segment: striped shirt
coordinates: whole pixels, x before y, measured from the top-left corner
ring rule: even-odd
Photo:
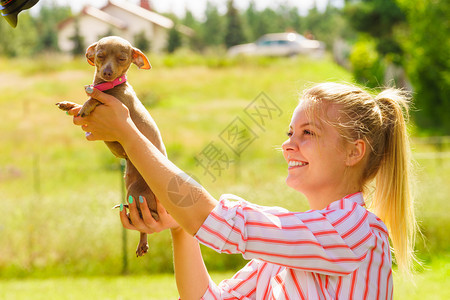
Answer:
[[[356,193],[334,202],[323,210],[311,210],[304,212],[291,212],[279,207],[265,207],[252,204],[236,196],[228,194],[222,196],[218,204],[210,214],[195,236],[199,242],[221,253],[239,253],[250,262],[230,279],[224,280],[218,286],[210,279],[208,288],[202,299],[375,299],[392,299],[393,287],[392,281],[391,258],[387,229],[380,219],[365,209],[365,204],[361,193]]]

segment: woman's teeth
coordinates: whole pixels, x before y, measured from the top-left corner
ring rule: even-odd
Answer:
[[[309,163],[297,161],[289,161],[288,163],[288,167],[303,166],[307,165]]]

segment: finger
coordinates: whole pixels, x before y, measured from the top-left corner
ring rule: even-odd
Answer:
[[[95,88],[94,88],[92,92],[93,93],[87,93],[88,95],[104,104],[108,105],[114,103],[115,101],[119,101],[117,98],[111,95],[104,93],[99,90]]]
[[[82,105],[75,104],[77,105],[71,109],[67,111],[67,114],[72,116],[76,116],[81,109],[82,107]]]
[[[164,216],[168,214],[166,210],[162,205],[158,199],[158,198],[155,197],[156,201],[157,208],[157,212],[159,216]]]
[[[75,115],[74,114],[73,121],[74,124],[79,126],[84,124],[86,123],[86,119],[82,117]],[[77,113],[78,115],[78,112]]]
[[[152,216],[151,215],[150,210],[147,204],[145,197],[141,196],[139,196],[139,203],[142,215],[145,225],[149,226],[150,227],[154,226],[156,222]]]
[[[85,132],[85,138],[89,141],[94,141],[98,140],[95,135],[91,132]]]
[[[130,216],[132,223],[135,227],[139,229],[139,231],[144,231],[145,227],[145,225],[140,217],[135,201],[135,199],[130,195],[128,198],[130,214]]]
[[[81,127],[82,130],[86,132],[89,132],[88,124],[82,124]]]
[[[121,208],[120,214],[119,212],[121,222],[124,228],[132,230],[137,230],[130,222],[129,218],[127,216],[126,209],[123,208],[123,204],[120,206]]]

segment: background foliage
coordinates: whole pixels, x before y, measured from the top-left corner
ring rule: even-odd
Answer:
[[[345,41],[352,50],[340,54],[339,62],[348,60],[356,80],[364,85],[375,87],[392,84],[412,90],[416,95],[416,108],[414,116],[417,125],[427,134],[450,134],[450,101],[448,97],[450,90],[450,57],[449,2],[444,0],[414,0],[410,1],[398,0],[346,0],[344,7],[335,7],[330,0],[324,11],[312,6],[307,15],[300,15],[298,10],[285,4],[258,10],[253,0],[245,11],[238,11],[234,6],[233,0],[228,0],[226,14],[220,13],[214,3],[208,1],[204,20],[195,19],[190,11],[181,19],[171,14],[167,15],[179,23],[190,27],[196,32],[191,38],[182,40],[180,33],[175,30],[170,31],[168,52],[173,52],[182,47],[188,47],[197,52],[224,54],[226,48],[236,44],[254,41],[264,34],[289,30],[308,35],[325,42],[329,50],[333,50],[337,41]],[[58,51],[57,40],[57,24],[72,14],[70,8],[50,2],[42,7],[40,11],[32,15],[27,12],[21,14],[19,27],[14,30],[5,22],[0,22],[0,52],[2,56],[10,57],[35,55],[44,52]],[[71,52],[75,54],[83,54],[85,46],[81,36],[75,35],[78,47]],[[141,35],[137,35],[133,43],[141,45],[145,43]]]

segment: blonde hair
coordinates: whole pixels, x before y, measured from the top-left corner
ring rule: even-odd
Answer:
[[[375,179],[375,188],[369,208],[385,223],[389,230],[396,262],[400,270],[408,272],[412,269],[412,263],[415,258],[413,250],[417,225],[415,219],[413,201],[410,184],[410,149],[406,125],[408,120],[409,97],[404,92],[394,89],[387,89],[374,97],[359,87],[334,83],[322,83],[314,86],[304,91],[301,100],[311,102],[314,108],[314,103],[322,103],[328,105],[338,105],[339,115],[338,120],[325,120],[337,128],[343,138],[349,141],[360,139],[364,140],[368,146],[366,164],[361,177],[361,187],[366,193],[370,183]]]

